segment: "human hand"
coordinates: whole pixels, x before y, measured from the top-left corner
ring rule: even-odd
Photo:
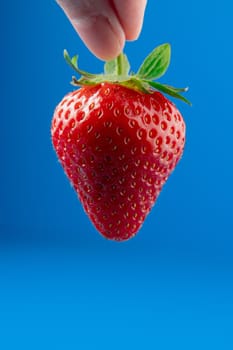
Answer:
[[[108,60],[115,58],[122,50],[126,40],[135,40],[139,36],[142,26],[145,8],[147,0],[61,0],[57,0],[57,2],[62,8],[80,37],[92,53],[101,59]]]

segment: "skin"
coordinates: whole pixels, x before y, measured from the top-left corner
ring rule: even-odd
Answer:
[[[109,60],[115,58],[123,49],[126,39],[131,41],[137,39],[141,31],[146,4],[147,0],[57,0],[57,2],[62,8],[80,37],[85,44],[94,55],[103,60]]]

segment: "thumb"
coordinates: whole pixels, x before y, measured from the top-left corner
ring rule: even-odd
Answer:
[[[100,0],[96,1],[90,0],[57,0],[57,2],[62,8],[80,37],[91,52],[102,60],[109,60],[116,57],[122,50],[125,43],[125,34],[115,12],[108,0]]]

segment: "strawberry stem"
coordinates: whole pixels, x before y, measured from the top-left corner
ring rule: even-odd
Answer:
[[[162,84],[153,80],[160,78],[166,71],[169,65],[171,52],[170,44],[166,43],[159,46],[152,51],[145,59],[136,74],[130,73],[130,66],[127,57],[124,53],[120,53],[115,59],[106,62],[104,66],[104,74],[92,74],[81,70],[78,66],[78,56],[69,57],[68,51],[64,50],[64,57],[66,61],[81,77],[78,79],[74,76],[71,83],[76,86],[95,85],[106,81],[126,86],[144,93],[150,93],[154,90],[158,90],[171,96],[179,99],[191,105],[191,103],[184,97],[180,93],[187,91],[187,88],[176,88],[169,85]]]
[[[122,76],[124,71],[123,57],[123,53],[120,53],[117,58],[117,74],[118,76]]]

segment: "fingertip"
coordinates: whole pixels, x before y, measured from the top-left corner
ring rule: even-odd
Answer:
[[[147,0],[136,0],[138,1],[132,0],[125,1],[123,0],[113,0],[118,17],[123,29],[124,29],[126,40],[133,41],[137,39],[138,39],[139,35],[140,35],[143,24],[144,17]]]
[[[91,52],[96,56],[102,60],[111,60],[119,55],[125,44],[126,37],[125,30],[122,26],[114,9],[108,1],[104,0],[100,0],[92,3],[84,0],[71,0],[67,1],[63,0],[56,0],[63,9],[79,36]]]
[[[108,18],[101,15],[86,18],[78,19],[80,20],[75,19],[72,21],[73,25],[77,32],[80,37],[88,48],[95,56],[104,61],[112,59],[119,55],[123,48],[125,43],[125,35],[120,25],[111,23]]]

